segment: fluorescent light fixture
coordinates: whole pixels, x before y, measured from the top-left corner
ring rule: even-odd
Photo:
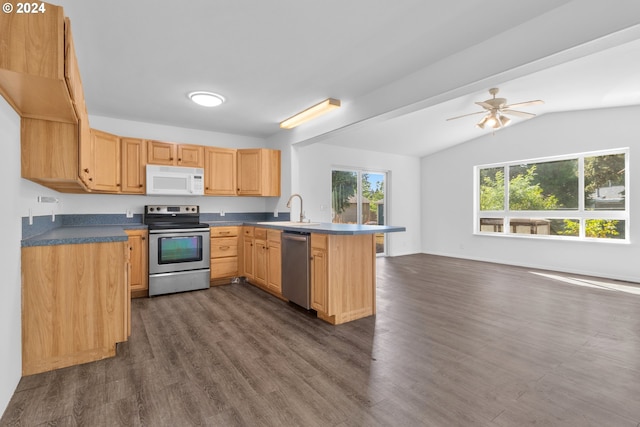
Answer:
[[[340,100],[329,98],[291,117],[280,123],[280,127],[284,129],[291,129],[328,112],[341,106]]]
[[[199,105],[207,107],[213,107],[218,106],[225,102],[225,98],[218,94],[210,92],[202,91],[196,91],[188,94],[188,97],[194,102]]]

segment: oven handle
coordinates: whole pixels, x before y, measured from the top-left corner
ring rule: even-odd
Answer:
[[[210,233],[210,229],[208,228],[196,228],[190,229],[180,228],[178,229],[167,229],[149,230],[150,235],[151,234],[157,234],[180,233],[191,233],[195,232],[202,233]]]

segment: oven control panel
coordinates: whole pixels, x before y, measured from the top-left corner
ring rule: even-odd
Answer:
[[[168,215],[177,214],[195,214],[199,213],[199,206],[195,205],[146,205],[145,208],[145,214],[170,214]]]

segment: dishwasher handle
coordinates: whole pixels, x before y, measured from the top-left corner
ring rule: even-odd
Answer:
[[[291,233],[283,233],[282,236],[283,239],[298,241],[302,241],[304,242],[308,240],[308,233],[307,235],[303,235]]]

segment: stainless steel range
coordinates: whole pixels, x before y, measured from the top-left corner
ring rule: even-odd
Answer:
[[[210,284],[210,230],[209,225],[200,223],[199,205],[168,206],[164,205],[146,205],[144,213],[144,223],[149,227],[149,296],[153,296],[208,288]]]

